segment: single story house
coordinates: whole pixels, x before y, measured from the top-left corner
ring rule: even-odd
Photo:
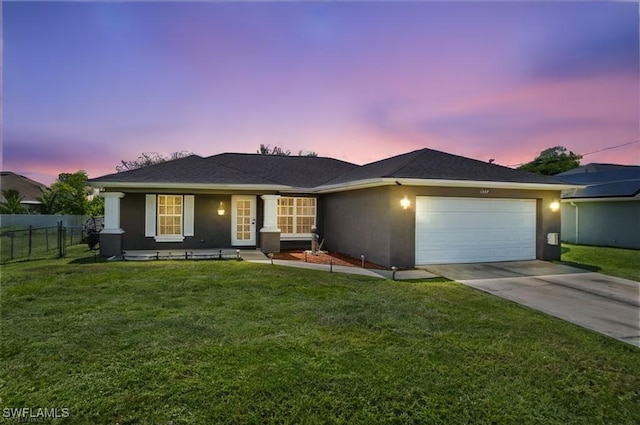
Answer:
[[[561,239],[570,243],[640,249],[640,166],[631,166],[591,163],[557,175],[556,177],[566,182],[584,186],[580,189],[576,188],[562,191],[561,215],[563,224]]]
[[[228,153],[205,157],[195,155],[134,170],[107,175],[89,180],[105,199],[105,227],[100,236],[101,253],[106,256],[119,255],[125,250],[185,250],[202,248],[255,247],[266,253],[310,246],[311,227],[316,225],[325,249],[350,255],[389,267],[409,268],[425,264],[483,262],[536,259],[555,260],[560,259],[560,214],[558,210],[561,190],[575,187],[552,178],[429,149],[421,149],[361,166],[331,158]]]
[[[0,188],[3,190],[16,190],[22,198],[20,202],[28,213],[39,213],[40,211],[41,201],[37,198],[40,198],[46,189],[45,185],[21,175],[8,171],[2,171],[0,174]],[[4,196],[0,192],[0,202],[5,202]]]

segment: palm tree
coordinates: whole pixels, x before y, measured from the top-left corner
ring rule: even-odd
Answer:
[[[2,195],[6,201],[0,203],[0,213],[7,214],[23,214],[27,213],[27,210],[21,203],[23,196],[21,196],[17,190],[13,189],[6,190],[2,190]]]
[[[42,191],[42,196],[35,199],[41,203],[40,208],[40,213],[45,214],[54,214],[58,212],[56,202],[57,193],[47,188]]]

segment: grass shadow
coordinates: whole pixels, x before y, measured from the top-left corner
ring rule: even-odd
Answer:
[[[582,269],[588,270],[592,272],[599,272],[602,268],[598,266],[581,263],[570,261],[560,261],[557,263],[565,265]]]
[[[98,252],[90,252],[88,251],[86,256],[75,258],[67,263],[70,264],[86,264],[103,263],[107,262],[107,259],[101,256],[100,256]]]
[[[427,278],[405,279],[397,279],[393,282],[402,283],[423,283],[427,284],[432,283],[449,283],[454,282],[456,281],[443,277],[434,277],[432,278]]]

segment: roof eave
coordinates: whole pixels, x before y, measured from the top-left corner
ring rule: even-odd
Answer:
[[[314,189],[313,192],[318,193],[329,193],[391,185],[399,185],[433,187],[435,186],[442,187],[460,187],[481,188],[504,189],[552,190],[559,190],[582,189],[586,187],[582,185],[555,183],[536,183],[514,182],[487,181],[465,180],[431,179],[401,178],[387,177],[385,178],[376,178],[338,184],[321,186]]]
[[[98,181],[89,182],[90,186],[100,189],[109,188],[118,189],[147,189],[214,190],[245,191],[249,190],[262,191],[266,190],[290,193],[302,192],[323,194],[384,186],[399,185],[433,187],[460,187],[506,189],[551,190],[559,190],[582,189],[586,186],[571,184],[556,184],[488,181],[462,180],[427,179],[383,177],[379,178],[368,179],[329,185],[323,185],[313,188],[306,188],[283,185],[261,184],[234,184],[198,183],[181,183],[159,182],[146,183],[140,182],[120,182]]]
[[[287,191],[292,189],[292,186],[283,185],[261,184],[234,184],[204,183],[181,183],[159,182],[144,183],[140,182],[120,182],[98,181],[89,182],[89,186],[99,189],[109,188],[120,189],[174,189],[187,190],[191,189],[196,190],[227,190],[231,191],[236,190],[240,190],[244,191],[248,190],[265,191],[263,190],[274,191]]]

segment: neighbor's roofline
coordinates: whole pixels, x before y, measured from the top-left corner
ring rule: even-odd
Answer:
[[[602,202],[613,202],[636,201],[640,201],[640,194],[637,194],[633,196],[613,196],[609,197],[605,196],[597,197],[571,198],[562,198],[561,201],[563,203],[579,203]]]

